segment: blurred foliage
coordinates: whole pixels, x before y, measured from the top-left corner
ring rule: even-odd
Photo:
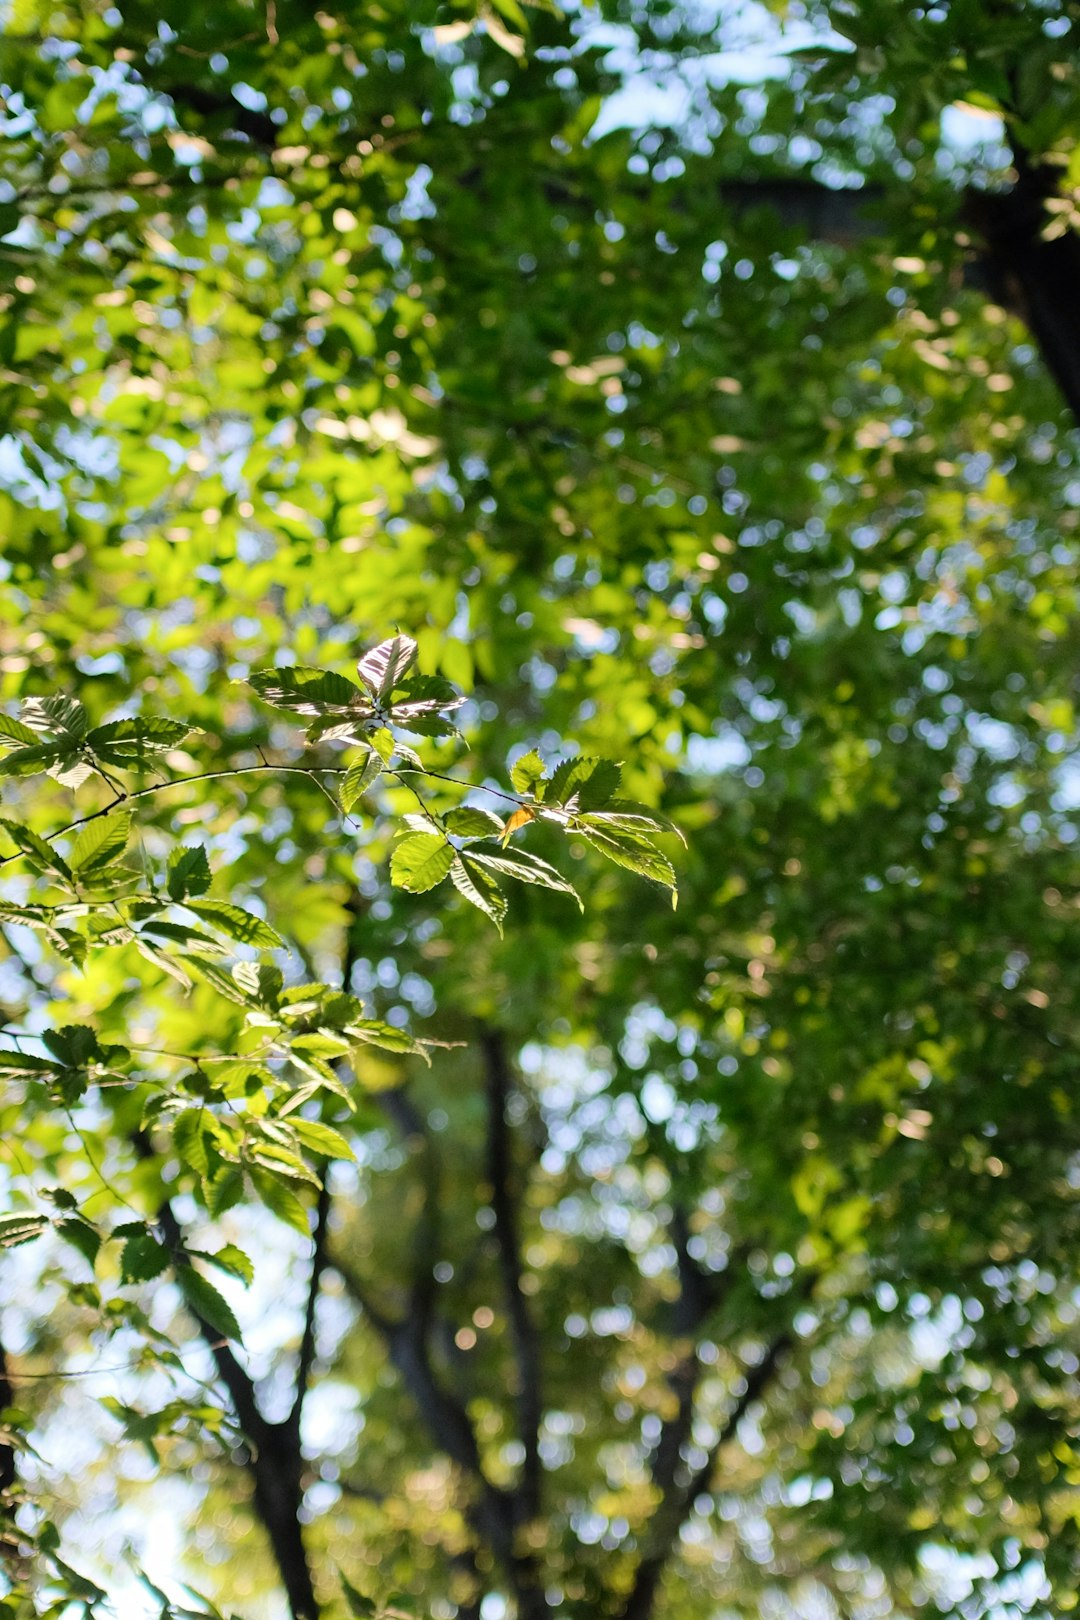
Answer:
[[[5,1620],[139,1604],[156,1613],[349,1613],[617,1620],[1066,1612],[1080,1598],[1077,1044],[1078,444],[1057,386],[1080,359],[1031,301],[1045,256],[1075,248],[1080,7],[1057,0],[837,0],[748,10],[616,0],[594,9],[490,4],[15,3],[0,34],[0,397],[3,1064],[3,1435]],[[1017,266],[988,222],[1035,177],[1038,211]]]

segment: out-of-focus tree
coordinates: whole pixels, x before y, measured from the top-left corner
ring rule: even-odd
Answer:
[[[4,102],[0,666],[4,707],[5,1182],[10,1196],[0,1372],[11,1616],[122,1591],[127,1544],[175,1609],[181,1577],[236,1611],[493,1617],[652,1620],[769,1614],[1060,1613],[1077,1603],[1077,1247],[1076,714],[1080,373],[1076,4],[853,2],[744,11],[612,1],[595,10],[490,5],[78,4],[14,4],[0,42]],[[418,675],[385,650],[349,694],[340,672],[395,631],[416,641]],[[247,959],[230,972],[212,954],[222,931]]]

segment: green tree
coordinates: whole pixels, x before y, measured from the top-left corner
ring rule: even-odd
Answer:
[[[234,1612],[333,1613],[634,1620],[770,1614],[1061,1613],[1080,1594],[1077,1471],[1076,746],[1077,439],[1076,5],[838,3],[741,17],[627,2],[563,15],[549,7],[62,4],[13,6],[3,37],[2,494],[4,1176],[3,1484],[10,1615],[97,1609],[124,1588],[128,1538],[158,1610],[195,1613],[180,1578]],[[147,1544],[170,1522],[183,1524],[168,1560]],[[645,112],[652,82],[677,112]]]

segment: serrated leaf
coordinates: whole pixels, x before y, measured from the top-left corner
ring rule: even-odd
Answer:
[[[613,761],[579,756],[562,762],[556,769],[539,796],[545,805],[564,805],[577,794],[579,798],[582,791],[588,792],[584,784],[596,782],[594,791],[598,798],[593,802],[606,802],[618,788],[622,768]]]
[[[0,711],[0,738],[5,738],[24,745],[34,745],[37,741],[37,735],[32,729],[15,719]]]
[[[602,812],[605,817],[618,816],[630,819],[639,818],[647,822],[656,830],[670,833],[677,837],[684,848],[688,847],[686,836],[681,827],[669,816],[655,809],[630,800],[620,799],[612,799]]]
[[[429,1062],[424,1045],[404,1030],[380,1020],[368,1020],[358,1019],[351,1023],[346,1031],[355,1041],[373,1045],[395,1053],[421,1055]]]
[[[134,768],[155,763],[157,756],[180,743],[194,728],[186,722],[161,717],[155,718],[134,717],[107,723],[90,731],[85,738],[86,745],[102,762],[124,768]]]
[[[532,792],[536,784],[545,778],[545,765],[537,751],[531,750],[518,758],[510,769],[510,780],[515,791],[524,794]]]
[[[165,919],[151,918],[143,924],[140,936],[144,938],[148,934],[190,949],[196,949],[209,954],[228,955],[228,947],[212,936],[190,925],[178,924]]]
[[[48,771],[62,759],[79,760],[78,752],[67,742],[35,743],[29,746],[17,748],[0,759],[0,775],[30,775]]]
[[[348,712],[360,717],[371,710],[371,704],[365,693],[350,680],[339,674],[314,668],[283,667],[252,672],[248,682],[268,704],[310,717]]]
[[[243,1177],[239,1171],[231,1166],[226,1165],[203,1183],[203,1190],[208,1212],[212,1219],[217,1219],[229,1209],[234,1207],[241,1201],[244,1191]]]
[[[32,1054],[27,1054],[4,1048],[0,1053],[0,1077],[11,1078],[21,1077],[28,1078],[54,1074],[56,1066],[55,1061]]]
[[[395,752],[395,740],[392,732],[385,726],[379,726],[373,730],[367,738],[367,742],[385,764],[390,762]]]
[[[476,851],[470,852],[470,858],[477,863],[520,881],[568,894],[575,900],[580,909],[584,910],[583,903],[574,886],[553,867],[528,851],[508,849],[498,855]]]
[[[135,1284],[149,1281],[161,1274],[168,1266],[170,1258],[168,1247],[153,1237],[150,1232],[146,1231],[128,1237],[121,1252],[120,1268],[122,1285]]]
[[[33,1240],[45,1230],[49,1224],[47,1217],[29,1212],[0,1217],[0,1247],[7,1248],[14,1247]]]
[[[587,777],[579,780],[577,788],[577,801],[579,810],[585,811],[599,809],[608,804],[618,791],[621,783],[621,764],[610,760],[602,759],[595,762],[594,767]]]
[[[340,787],[339,796],[342,807],[346,813],[350,813],[358,801],[379,776],[383,766],[383,761],[375,750],[367,750],[364,756],[350,766]]]
[[[413,715],[456,709],[464,703],[465,696],[441,676],[415,675],[398,683],[399,695],[393,706],[394,717],[403,721]]]
[[[259,948],[278,948],[284,945],[283,939],[267,922],[228,902],[216,900],[186,900],[185,905],[199,917],[215,926],[232,939],[242,944]]]
[[[89,948],[87,939],[83,935],[64,929],[56,929],[48,930],[47,937],[49,942],[62,958],[81,970],[85,964]]]
[[[177,982],[187,994],[193,987],[193,982],[190,976],[175,958],[158,948],[141,934],[133,936],[137,950],[142,957]],[[123,942],[118,940],[112,943]]]
[[[129,840],[132,818],[130,812],[123,811],[92,821],[80,831],[69,854],[69,864],[74,872],[83,877],[102,871],[122,856]]]
[[[102,1047],[95,1032],[89,1025],[60,1025],[43,1033],[41,1039],[48,1049],[63,1066],[70,1068],[84,1068],[93,1063],[116,1061],[120,1055],[124,1055],[124,1049],[116,1046]]]
[[[641,838],[622,833],[605,834],[594,827],[580,827],[581,834],[594,849],[616,864],[659,883],[672,891],[673,907],[677,902],[677,885],[675,873],[669,861],[653,846]]]
[[[281,969],[274,963],[261,960],[236,962],[232,968],[232,977],[237,987],[265,1008],[276,1010],[280,1001],[284,982]]]
[[[65,754],[47,768],[47,774],[63,786],[74,789],[82,785],[94,772],[94,765],[78,751]]]
[[[197,977],[201,978],[229,1000],[245,1008],[251,1004],[249,996],[226,969],[216,962],[208,960],[193,953],[183,953],[182,960]]]
[[[273,1141],[259,1140],[250,1150],[250,1160],[274,1174],[279,1174],[291,1180],[317,1186],[319,1182],[306,1163],[295,1153]]]
[[[72,874],[65,860],[48,845],[38,834],[18,823],[1,817],[0,824],[19,851],[38,870],[59,874],[70,881]]]
[[[40,733],[58,733],[80,742],[85,735],[88,725],[88,717],[85,709],[79,701],[65,694],[54,694],[47,697],[35,697],[24,700],[21,706],[21,718],[25,725]]]
[[[441,834],[411,834],[399,842],[392,853],[390,867],[392,884],[413,893],[426,892],[438,885],[449,874],[454,858],[454,849]]]
[[[501,835],[503,831],[503,823],[501,818],[493,812],[475,807],[463,806],[449,811],[443,818],[445,829],[456,836],[464,838],[481,838]]]
[[[180,1264],[176,1270],[177,1281],[186,1302],[194,1314],[217,1333],[242,1343],[241,1331],[231,1308],[215,1287],[190,1264]]]
[[[470,903],[486,914],[493,921],[501,936],[503,919],[507,909],[506,899],[494,881],[476,862],[465,856],[459,855],[454,858],[450,875],[455,888]]]
[[[355,1159],[354,1151],[343,1135],[334,1128],[319,1121],[311,1121],[301,1118],[292,1118],[290,1122],[300,1143],[310,1151],[325,1158],[347,1160]]]
[[[189,1108],[176,1115],[172,1125],[173,1144],[178,1157],[201,1178],[207,1176],[210,1161],[206,1138],[208,1133],[213,1140],[212,1117],[205,1108]]]
[[[417,644],[412,638],[402,635],[396,635],[373,648],[358,661],[357,673],[377,703],[381,704],[401,682],[415,661],[417,654]]]
[[[254,1276],[254,1266],[249,1256],[233,1244],[227,1244],[215,1252],[195,1251],[199,1258],[241,1281],[246,1286],[250,1286]]]
[[[310,1227],[307,1212],[302,1202],[283,1180],[265,1170],[251,1168],[250,1173],[252,1182],[261,1200],[277,1217],[306,1237],[310,1237]]]
[[[395,706],[390,712],[393,722],[407,731],[416,735],[434,738],[460,737],[461,733],[451,721],[437,714],[415,713],[411,715],[405,715]],[[397,743],[398,751],[402,752],[402,745]]]

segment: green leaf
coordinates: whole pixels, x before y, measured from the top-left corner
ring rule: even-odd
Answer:
[[[37,739],[34,731],[30,728],[0,710],[0,736],[22,744],[34,745]]]
[[[18,823],[1,817],[0,824],[19,851],[31,865],[40,871],[57,874],[70,881],[72,876],[70,869],[64,859],[47,844],[38,834]]]
[[[250,1286],[254,1277],[254,1266],[249,1256],[233,1244],[227,1244],[215,1252],[192,1251],[199,1258],[241,1281],[246,1286]]]
[[[575,900],[580,909],[584,910],[583,903],[574,886],[551,865],[528,851],[509,848],[496,855],[477,851],[470,852],[470,860],[520,881],[568,894]]]
[[[253,672],[248,682],[269,705],[309,716],[346,712],[354,714],[358,720],[371,711],[371,705],[365,693],[350,680],[338,674],[318,669],[287,666]]]
[[[61,760],[79,760],[78,751],[66,742],[50,743],[35,743],[26,747],[17,748],[0,759],[0,775],[29,775],[46,772]]]
[[[347,1033],[358,1042],[369,1044],[400,1054],[413,1054],[423,1056],[427,1061],[427,1053],[424,1045],[404,1030],[380,1020],[356,1020],[348,1026]]]
[[[193,953],[183,953],[182,960],[196,976],[204,980],[228,1000],[247,1008],[250,1004],[250,997],[230,972],[216,962],[210,961]]]
[[[212,1219],[217,1219],[229,1209],[234,1207],[241,1201],[244,1191],[243,1176],[239,1170],[229,1165],[225,1165],[214,1174],[203,1182],[203,1189],[207,1210]]]
[[[186,722],[172,719],[135,717],[108,723],[93,729],[86,735],[86,745],[99,760],[121,768],[136,768],[154,763],[157,756],[180,743],[194,728]]]
[[[277,1217],[306,1237],[310,1237],[310,1227],[306,1207],[280,1177],[265,1170],[252,1167],[249,1171],[252,1183],[261,1200]]]
[[[639,837],[624,833],[604,833],[592,825],[578,828],[591,847],[616,864],[659,883],[672,891],[673,907],[677,902],[677,886],[675,874],[670,862],[651,844]]]
[[[117,1061],[125,1053],[123,1048],[112,1046],[104,1047],[100,1044],[95,1031],[88,1025],[65,1025],[43,1032],[42,1042],[65,1068],[82,1069],[90,1065]]]
[[[371,693],[376,702],[382,705],[402,680],[415,661],[417,654],[417,643],[408,636],[398,635],[373,648],[360,659],[357,665],[357,672],[361,680]]]
[[[195,949],[209,954],[228,955],[228,947],[212,936],[190,925],[178,924],[165,919],[151,918],[143,924],[139,937],[144,939],[148,934],[189,949]]]
[[[24,1053],[9,1049],[1,1049],[0,1054],[0,1077],[15,1078],[31,1078],[55,1073],[56,1066],[55,1061],[32,1054]]]
[[[579,781],[577,792],[578,808],[583,811],[599,809],[606,805],[618,791],[621,783],[621,763],[603,759],[596,761],[589,775]]]
[[[101,1243],[101,1237],[95,1227],[81,1217],[73,1216],[56,1221],[56,1230],[65,1241],[78,1250],[88,1262],[93,1271]]]
[[[120,858],[125,851],[130,834],[132,818],[130,812],[123,811],[102,818],[96,819],[85,826],[79,833],[68,857],[71,868],[80,878],[103,870]]]
[[[343,1135],[334,1128],[319,1121],[311,1121],[294,1116],[290,1121],[296,1135],[304,1147],[323,1158],[346,1160],[353,1160],[355,1156],[353,1149]]]
[[[340,787],[339,796],[342,807],[346,813],[350,813],[358,801],[378,777],[383,767],[383,761],[373,749],[368,749],[361,759],[353,763],[349,768]]]
[[[21,707],[21,717],[25,725],[40,733],[54,733],[63,735],[74,741],[81,741],[85,736],[88,725],[88,718],[85,708],[78,700],[65,694],[54,694],[46,697],[36,697],[25,699]]]
[[[503,821],[498,815],[486,810],[469,806],[452,809],[443,817],[445,829],[456,836],[464,838],[481,838],[501,835],[503,831]]]
[[[391,883],[412,893],[424,893],[437,886],[451,870],[455,852],[442,834],[410,834],[399,842],[391,855]]]
[[[282,995],[283,981],[282,971],[275,963],[260,960],[235,962],[231,971],[232,980],[239,990],[262,1006],[273,1011],[277,1009]]]
[[[230,938],[242,944],[259,948],[278,948],[284,945],[283,939],[267,922],[228,902],[216,900],[188,900],[184,902],[189,910],[218,928]]]
[[[178,1157],[201,1178],[207,1175],[210,1163],[207,1136],[213,1144],[216,1133],[213,1127],[213,1117],[205,1108],[195,1107],[183,1111],[176,1115],[172,1127],[173,1144]]]
[[[42,1233],[49,1225],[48,1217],[28,1212],[23,1213],[0,1216],[0,1247],[9,1248],[31,1241]]]
[[[203,895],[211,885],[211,873],[205,847],[198,845],[174,849],[169,857],[167,870],[166,885],[169,896],[175,901],[182,902],[189,896]]]
[[[559,764],[540,796],[545,805],[565,805],[577,794],[579,806],[583,792],[589,803],[582,808],[595,808],[609,800],[618,789],[622,768],[614,761],[585,757],[576,757]]]
[[[242,1344],[242,1335],[232,1309],[214,1286],[190,1264],[179,1264],[176,1269],[176,1278],[186,1303],[193,1312],[198,1317],[217,1333]]]
[[[537,751],[531,750],[517,759],[510,769],[510,781],[515,791],[521,794],[527,794],[533,791],[537,783],[545,778],[545,765]]]
[[[450,873],[453,884],[466,900],[483,912],[493,921],[500,934],[502,933],[502,922],[507,910],[507,903],[504,896],[494,881],[478,863],[469,857],[459,855],[454,857]]]
[[[122,1285],[142,1283],[151,1280],[161,1274],[169,1265],[170,1255],[167,1246],[155,1239],[148,1230],[127,1238],[121,1252],[120,1268]]]
[[[399,683],[398,690],[399,694],[393,705],[393,717],[402,724],[411,716],[443,710],[453,710],[464,704],[465,698],[451,683],[438,676],[415,675]]]

